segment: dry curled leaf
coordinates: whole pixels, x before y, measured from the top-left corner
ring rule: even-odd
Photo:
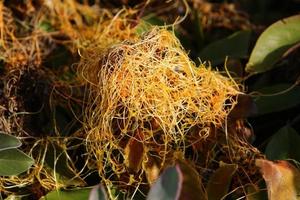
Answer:
[[[142,132],[139,129],[134,137],[130,138],[130,139],[125,149],[125,163],[129,170],[134,173],[137,173],[140,169],[141,168],[145,150],[142,142],[143,138],[144,137]]]
[[[282,161],[274,162],[262,159],[257,159],[256,164],[260,169],[267,186],[269,200],[300,200],[300,171],[292,165],[286,161]]]

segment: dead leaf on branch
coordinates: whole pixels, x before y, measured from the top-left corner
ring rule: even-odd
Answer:
[[[270,200],[287,200],[285,199],[294,200],[300,200],[300,170],[295,167],[287,161],[282,161],[274,162],[267,160],[261,159],[257,159],[256,164],[260,169],[267,186],[268,192],[268,196]]]

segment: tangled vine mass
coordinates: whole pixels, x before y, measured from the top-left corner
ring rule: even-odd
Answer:
[[[240,132],[243,131],[243,119],[231,119],[230,114],[238,103],[238,96],[243,94],[243,86],[238,80],[234,80],[229,73],[216,70],[206,62],[197,64],[189,58],[189,55],[175,35],[174,25],[157,26],[151,25],[141,19],[143,8],[135,9],[131,8],[113,9],[69,0],[43,1],[35,5],[31,0],[16,7],[9,3],[0,2],[0,39],[1,67],[0,127],[1,131],[19,138],[22,143],[21,150],[34,159],[34,164],[25,172],[17,176],[0,176],[0,190],[2,195],[14,194],[18,188],[21,196],[25,194],[36,199],[55,189],[78,186],[82,187],[95,184],[91,179],[93,176],[108,188],[117,187],[130,197],[137,188],[146,193],[164,169],[172,165],[178,160],[183,160],[195,168],[200,179],[209,175],[209,171],[217,168],[216,162],[240,163],[239,172],[234,183],[242,185],[257,179],[256,169],[252,174],[245,174],[243,169],[250,166],[256,156],[261,156],[260,152],[250,145]],[[253,159],[241,155],[254,154]],[[68,120],[62,121],[63,115]],[[61,57],[58,51],[63,52]]]

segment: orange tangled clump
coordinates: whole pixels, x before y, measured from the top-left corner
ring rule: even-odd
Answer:
[[[149,172],[148,168],[155,160],[157,172],[171,163],[174,152],[183,152],[196,141],[189,140],[186,136],[197,133],[199,141],[204,141],[209,135],[212,128],[221,127],[229,113],[237,102],[235,96],[240,94],[239,87],[235,82],[202,65],[198,67],[192,62],[173,33],[163,28],[152,28],[154,29],[138,38],[129,39],[108,49],[105,54],[95,52],[92,57],[84,59],[80,65],[81,74],[89,85],[88,107],[86,111],[87,146],[89,152],[93,153],[97,161],[99,172],[103,179],[109,182],[114,181],[110,171],[113,170],[113,175],[130,174],[129,182],[142,182],[141,174],[145,172],[149,182],[156,178]]]
[[[52,113],[47,110],[48,104],[55,107],[56,100],[51,99],[55,92],[51,90],[51,97],[47,90],[59,85],[69,87],[72,83],[64,82],[54,75],[55,68],[63,68],[59,65],[49,69],[43,65],[52,55],[55,61],[55,54],[49,55],[62,46],[67,47],[76,57],[78,48],[83,55],[95,50],[99,51],[130,37],[134,38],[132,24],[136,23],[133,17],[137,10],[124,9],[114,12],[108,9],[102,8],[96,4],[92,6],[71,0],[54,0],[42,2],[33,6],[31,1],[20,3],[25,9],[20,8],[19,13],[24,18],[21,25],[12,9],[0,1],[0,58],[4,63],[6,76],[0,76],[4,84],[4,94],[0,100],[8,105],[0,106],[0,126],[5,132],[22,138],[22,151],[34,158],[35,164],[26,172],[19,176],[0,177],[0,190],[11,194],[11,189],[34,185],[40,185],[42,191],[49,191],[72,185],[82,186],[86,183],[79,177],[79,170],[75,170],[74,161],[63,157],[67,154],[66,149],[70,148],[69,143],[74,137],[65,137],[65,141],[62,145],[59,141],[61,134],[57,129],[53,140],[51,131],[45,133],[50,137],[38,138],[43,133],[38,129],[37,136],[29,130],[24,130],[31,116],[37,113],[42,113],[45,106],[51,122]],[[31,112],[25,109],[24,103],[27,99],[34,99],[27,104],[35,105],[40,99],[33,96],[35,92],[42,96],[45,102],[38,102],[41,106]],[[63,162],[69,177],[59,177],[56,167],[57,162]],[[39,81],[47,82],[46,89],[42,88],[43,92],[36,91]],[[27,93],[24,97],[19,94],[22,92]],[[66,66],[66,70],[70,70],[71,66]],[[54,162],[53,166],[48,166],[50,162]],[[43,76],[46,71],[48,76]],[[63,158],[66,160],[57,161]],[[13,113],[8,115],[5,113]]]

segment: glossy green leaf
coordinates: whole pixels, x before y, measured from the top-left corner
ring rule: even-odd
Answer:
[[[8,150],[4,150],[0,151],[0,176],[6,176],[17,175],[21,173],[26,171],[34,162],[32,158],[31,158],[27,155],[21,151],[17,149],[6,149]]]
[[[298,132],[294,129],[288,125],[282,128],[275,133],[268,144],[266,148],[265,153],[268,159],[273,160],[277,160],[292,159],[296,160],[300,163],[300,153],[299,149],[300,145],[300,136]]]
[[[202,188],[202,184],[200,179],[196,171],[190,166],[188,164],[181,161],[177,161],[178,163],[173,167],[167,168],[157,181],[152,187],[147,197],[147,200],[187,200],[191,199],[198,200],[203,200],[207,199],[205,194]]]
[[[208,197],[209,200],[219,200],[221,199],[228,194],[229,187],[232,179],[232,177],[236,171],[238,167],[237,165],[233,164],[226,164],[221,162],[220,165],[220,166],[214,173],[209,180],[207,187],[207,191]]]
[[[300,15],[296,15],[276,22],[266,29],[261,35],[257,41],[253,50],[252,51],[249,61],[246,67],[246,71],[252,73],[261,73],[269,70],[273,68],[274,64],[279,61],[287,50],[299,42],[300,42]]]
[[[177,166],[166,169],[160,177],[152,187],[147,197],[147,200],[173,200],[178,199],[180,188],[182,185],[182,176],[180,172],[179,166],[177,164]]]
[[[89,200],[107,200],[108,198],[104,188],[101,184],[100,186],[98,185],[92,189],[89,195]]]
[[[300,104],[300,87],[298,86],[297,86],[290,90],[288,89],[293,85],[285,84],[277,84],[279,85],[275,85],[268,87],[263,88],[258,91],[264,95],[258,97],[254,100],[257,106],[258,115],[268,114],[270,113],[282,111],[296,106]],[[265,93],[266,96],[264,96]]]
[[[66,190],[56,190],[49,193],[45,196],[40,199],[42,200],[87,200],[89,199],[89,195],[91,190],[91,188],[80,188],[82,189]]]
[[[217,65],[225,61],[225,60],[227,56],[231,58],[244,58],[248,56],[248,51],[251,33],[252,32],[245,30],[247,31],[240,31],[233,34],[228,37],[225,38],[212,43],[207,46],[200,52],[199,56],[202,61],[210,61],[213,65]]]
[[[14,138],[14,136],[2,133],[0,133],[0,151],[3,150],[14,148],[20,147],[21,145],[20,139],[19,141],[15,136]]]

